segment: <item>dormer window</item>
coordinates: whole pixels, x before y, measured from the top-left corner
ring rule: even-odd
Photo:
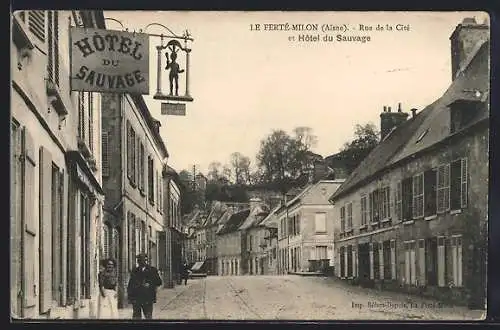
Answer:
[[[416,143],[419,143],[428,132],[429,130],[428,128],[420,134],[416,140],[415,144]]]
[[[470,98],[464,98],[458,99],[453,102],[449,105],[450,109],[450,133],[452,134],[457,132],[461,130],[471,124],[479,111],[479,107],[483,104],[480,99],[474,99],[475,95]]]

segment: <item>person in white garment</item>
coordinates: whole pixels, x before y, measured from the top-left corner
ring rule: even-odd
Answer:
[[[99,300],[98,319],[118,319],[118,304],[117,281],[117,276],[116,263],[111,259],[105,259],[103,265],[104,263],[104,268],[98,275],[100,295]]]

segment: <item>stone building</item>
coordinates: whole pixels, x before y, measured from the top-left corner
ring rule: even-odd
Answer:
[[[228,210],[228,217],[227,222],[225,222],[217,233],[217,256],[219,264],[219,269],[218,273],[221,275],[242,275],[242,232],[238,230],[242,223],[246,220],[250,213],[250,208],[237,211],[232,211]]]
[[[334,228],[333,224],[334,214],[334,207],[328,202],[328,198],[337,190],[344,180],[337,179],[335,180],[322,180],[308,185],[297,195],[282,205],[276,212],[278,220],[278,269],[280,274],[285,274],[291,272],[318,271],[325,271],[334,261],[333,248]]]
[[[186,237],[183,227],[181,211],[181,200],[182,184],[178,174],[173,168],[165,164],[163,172],[164,209],[164,222],[165,226],[164,231],[159,234],[159,254],[161,257],[159,263],[159,269],[162,273],[163,277],[164,287],[173,288],[175,283],[177,283],[180,279],[181,268],[185,260],[184,255],[183,241]]]
[[[453,81],[442,97],[419,112],[413,109],[410,119],[385,107],[381,117],[381,126],[387,125],[386,117],[397,116],[393,127],[385,127],[383,139],[331,198],[336,208],[335,223],[336,276],[357,283],[418,293],[483,308],[485,303],[488,191],[489,88],[489,27],[466,18],[451,35],[452,71]]]
[[[163,170],[169,155],[159,132],[160,123],[153,118],[142,96],[123,94],[113,94],[109,93],[102,96],[102,129],[103,185],[106,196],[104,208],[104,231],[109,233],[104,254],[117,260],[120,271],[119,304],[122,308],[126,303],[126,289],[130,272],[136,265],[136,256],[140,253],[147,253],[153,266],[159,267],[158,258],[159,233],[165,230],[164,210],[165,212],[164,197]]]
[[[11,49],[11,126],[10,134],[11,156],[11,203],[10,230],[11,234],[10,285],[11,315],[16,318],[95,318],[99,292],[97,282],[99,267],[102,220],[103,191],[101,187],[101,118],[100,95],[96,93],[70,91],[70,62],[69,27],[73,26],[105,29],[103,11],[73,11],[31,10],[15,12],[11,17],[12,28]]]
[[[267,233],[267,228],[261,224],[268,214],[268,207],[259,198],[252,198],[249,203],[250,211],[249,215],[242,225],[238,228],[241,233],[242,241],[242,273],[250,275],[261,275],[267,272],[267,263],[264,263],[266,242],[265,237]]]

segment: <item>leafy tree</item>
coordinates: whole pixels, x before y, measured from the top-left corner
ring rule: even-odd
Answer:
[[[355,137],[351,142],[346,142],[340,152],[327,158],[328,165],[334,168],[343,168],[348,175],[358,166],[375,147],[379,142],[379,133],[377,130],[375,125],[371,123],[368,123],[364,125],[356,124],[354,133]]]
[[[250,159],[238,152],[233,152],[230,157],[231,161],[230,162],[232,169],[232,173],[234,173],[235,184],[242,184],[249,183],[250,177]]]
[[[266,138],[261,141],[260,149],[257,155],[257,160],[262,174],[262,178],[264,182],[277,185],[283,192],[296,185],[295,181],[302,175],[307,173],[310,167],[308,157],[314,138],[312,138],[311,130],[307,128],[297,128],[295,131],[296,136],[292,137],[282,130],[275,130]]]

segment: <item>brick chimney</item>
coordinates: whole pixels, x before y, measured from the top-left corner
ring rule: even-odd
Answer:
[[[381,121],[380,128],[381,126],[381,140],[385,138],[393,128],[398,126],[407,121],[408,113],[402,112],[401,103],[399,103],[397,112],[392,112],[390,106],[384,106],[383,111],[380,115]]]
[[[315,183],[322,179],[323,179],[327,176],[328,172],[328,166],[325,161],[315,161],[312,175],[312,183]]]
[[[451,50],[452,80],[454,80],[461,65],[468,57],[471,53],[476,45],[480,41],[487,40],[489,37],[489,27],[487,23],[479,24],[476,22],[475,18],[465,18],[460,25],[459,23],[450,37],[451,45]]]

